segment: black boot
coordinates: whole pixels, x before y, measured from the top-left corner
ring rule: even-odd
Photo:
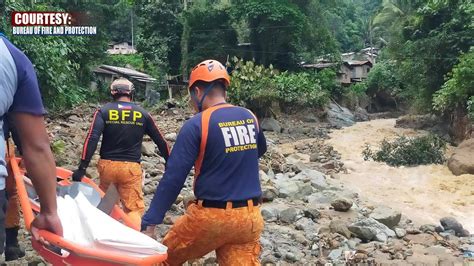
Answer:
[[[18,234],[19,228],[17,227],[13,227],[15,228],[6,228],[5,231],[6,236],[5,247],[5,261],[9,261],[16,260],[25,256],[25,250],[21,247],[20,246],[18,242]]]

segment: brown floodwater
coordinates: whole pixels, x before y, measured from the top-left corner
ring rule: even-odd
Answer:
[[[474,232],[474,175],[466,175],[456,176],[452,174],[446,165],[428,165],[412,167],[391,167],[383,163],[363,160],[362,152],[366,144],[376,147],[384,138],[393,139],[399,135],[412,136],[426,134],[426,132],[418,130],[395,128],[395,119],[381,119],[358,123],[351,127],[335,130],[330,134],[331,138],[328,142],[340,153],[348,172],[338,174],[338,178],[344,183],[347,188],[359,193],[362,200],[374,206],[381,204],[386,205],[398,210],[419,225],[428,223],[439,224],[439,219],[446,216],[453,216],[460,222],[472,233]],[[448,147],[447,156],[452,152],[452,147]]]

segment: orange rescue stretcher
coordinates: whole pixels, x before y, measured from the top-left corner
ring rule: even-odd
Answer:
[[[47,231],[41,230],[38,234],[48,242],[51,246],[46,246],[31,237],[32,246],[46,261],[54,265],[99,265],[103,266],[120,265],[157,265],[166,260],[168,254],[159,254],[149,255],[137,254],[129,252],[122,252],[118,250],[90,248],[79,245],[67,240],[60,236]],[[32,220],[34,220],[35,214],[39,213],[40,207],[30,180],[26,175],[26,170],[20,167],[21,158],[17,158],[10,150],[7,157],[8,164],[15,179],[26,228],[30,232]],[[137,230],[132,224],[127,215],[121,210],[119,206],[115,205],[112,210],[110,216],[128,226]],[[58,186],[66,186],[72,183],[69,178],[73,172],[63,168],[57,167],[57,172]],[[105,194],[93,181],[86,177],[84,177],[82,181],[97,190],[102,198]]]

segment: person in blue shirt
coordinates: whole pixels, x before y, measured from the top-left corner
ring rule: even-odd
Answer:
[[[195,259],[215,250],[219,265],[259,265],[260,237],[264,225],[260,210],[261,188],[259,178],[259,159],[266,151],[266,140],[255,116],[250,110],[226,103],[226,90],[230,84],[230,79],[224,66],[216,60],[206,60],[195,67],[190,74],[189,90],[194,106],[198,113],[184,124],[180,131],[167,163],[166,171],[158,186],[148,210],[142,220],[142,230],[148,235],[153,236],[155,225],[162,223],[165,215],[175,201],[183,186],[190,170],[194,165],[194,192],[196,200],[187,206],[186,214],[179,218],[162,241],[168,248],[168,258],[166,263],[170,265],[179,265],[191,259]]]
[[[7,173],[5,158],[6,151],[3,127],[3,121],[7,115],[11,117],[15,125],[22,148],[23,157],[27,171],[39,196],[41,206],[41,210],[32,223],[32,233],[38,239],[38,229],[43,229],[62,236],[62,227],[57,213],[56,194],[56,170],[54,158],[49,145],[49,140],[44,121],[45,110],[43,106],[36,75],[32,64],[25,54],[12,44],[4,35],[0,33],[0,254],[4,252],[5,234],[4,227],[5,217],[4,208],[6,204],[5,185],[5,180]]]

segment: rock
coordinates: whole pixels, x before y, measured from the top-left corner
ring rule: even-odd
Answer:
[[[297,230],[301,230],[303,231],[307,234],[314,233],[316,232],[316,224],[309,218],[304,217],[300,219],[295,223],[295,227]]]
[[[344,221],[340,220],[334,220],[330,222],[329,227],[331,231],[331,232],[340,234],[347,238],[350,238],[351,236],[351,232],[347,227],[346,223]]]
[[[299,210],[293,207],[290,207],[281,211],[279,217],[281,222],[285,223],[290,224],[296,221],[297,217],[299,213]]]
[[[444,229],[447,230],[454,230],[457,236],[466,237],[470,236],[469,235],[469,232],[463,228],[462,224],[459,223],[455,218],[451,217],[445,217],[439,220]]]
[[[338,249],[333,250],[329,253],[328,258],[329,259],[333,261],[336,261],[337,260],[342,256],[343,250],[342,248],[338,248]]]
[[[298,261],[298,259],[294,253],[290,252],[289,252],[285,254],[285,259],[290,262],[294,262]]]
[[[279,208],[275,206],[267,205],[263,205],[261,208],[261,212],[263,219],[267,222],[274,222],[278,220],[279,212]]]
[[[355,120],[354,116],[350,111],[350,110],[344,107],[339,106],[333,103],[330,103],[326,109],[327,116],[327,120],[329,123],[331,125],[338,128],[344,127],[351,126],[355,124]]]
[[[95,168],[90,167],[86,169],[86,175],[92,179],[93,180],[98,180],[99,178],[99,173],[96,168]]]
[[[321,214],[318,209],[309,207],[310,208],[305,209],[304,212],[304,216],[309,218],[313,220],[319,219],[321,215]]]
[[[262,237],[260,239],[260,243],[263,249],[272,250],[273,248],[272,242],[266,238]]]
[[[448,253],[448,251],[445,247],[438,245],[434,245],[436,246],[431,246],[426,248],[425,251],[427,253],[430,255],[440,256],[444,255]]]
[[[265,118],[261,120],[261,125],[260,123],[261,128],[265,131],[272,131],[280,133],[282,129],[278,121],[273,118]]]
[[[394,228],[400,222],[401,218],[401,212],[397,211],[394,210],[389,207],[385,206],[379,206],[374,209],[370,215],[370,217],[385,225],[390,228]]]
[[[270,202],[274,200],[277,196],[278,195],[278,191],[273,187],[272,187],[267,186],[262,188],[262,198],[263,202]]]
[[[311,113],[309,113],[305,114],[302,118],[302,121],[305,122],[310,123],[314,123],[319,122],[319,120],[317,116],[315,114]]]
[[[320,157],[319,153],[314,153],[310,155],[310,162],[318,162]]]
[[[165,135],[165,139],[169,141],[175,142],[177,138],[177,134],[175,133],[169,133]]]
[[[386,242],[389,237],[395,237],[395,232],[393,231],[385,225],[379,222],[372,218],[366,218],[350,225],[348,229],[358,237],[365,241],[369,241],[374,240],[382,242]]]
[[[424,233],[419,234],[413,235],[410,234],[404,237],[408,240],[413,244],[418,244],[426,246],[431,246],[436,244],[436,239],[433,235]]]
[[[324,169],[331,170],[335,169],[336,167],[337,166],[335,161],[330,161],[328,162],[323,164],[322,166]]]
[[[445,238],[447,238],[449,236],[455,236],[456,234],[457,233],[453,230],[446,230],[444,231],[439,233],[440,235],[441,236]]]
[[[425,224],[420,226],[419,230],[424,233],[432,233],[436,232],[436,225],[430,224]]]
[[[399,228],[395,228],[394,230],[396,235],[398,238],[402,238],[406,236],[407,233],[405,229]]]
[[[323,190],[327,189],[328,185],[326,181],[326,178],[324,174],[318,171],[309,169],[304,169],[294,177],[292,178],[295,180],[309,181],[311,184],[311,186],[319,190]]]
[[[353,203],[351,200],[344,198],[339,198],[331,202],[331,205],[336,211],[345,212],[347,211],[352,207]]]
[[[409,115],[403,116],[397,119],[395,127],[405,128],[420,129],[430,129],[436,126],[440,121],[435,115],[427,114],[425,115]]]
[[[469,174],[474,174],[474,158],[472,155],[474,152],[474,138],[471,138],[462,142],[455,150],[453,154],[448,161],[448,166],[452,173],[456,175]]]
[[[275,180],[275,186],[278,191],[278,193],[279,197],[284,198],[302,199],[307,196],[312,194],[314,190],[311,186],[310,186],[301,181],[294,180],[294,178],[292,179],[279,179]]]
[[[354,117],[355,121],[360,122],[364,121],[368,121],[369,119],[369,115],[366,109],[357,106],[354,112]]]
[[[142,154],[143,154],[147,156],[154,156],[155,154],[155,144],[152,142],[143,142],[142,145]]]

